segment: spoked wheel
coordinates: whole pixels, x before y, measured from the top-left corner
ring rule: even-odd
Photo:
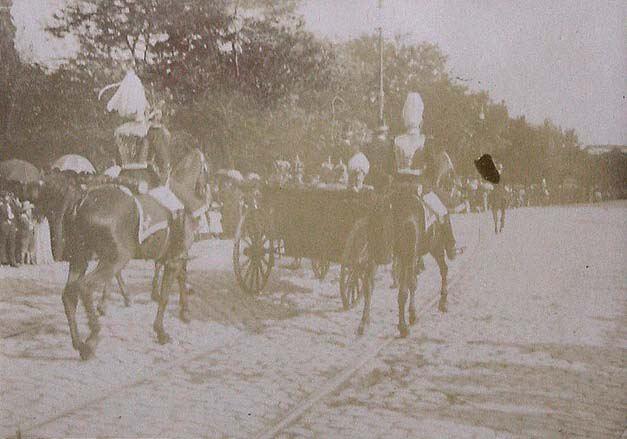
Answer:
[[[256,220],[254,215],[244,214],[241,219],[236,230],[233,252],[233,265],[236,278],[241,289],[245,292],[252,295],[258,295],[266,285],[270,275],[274,262],[274,247],[270,238],[260,223]]]
[[[356,305],[363,295],[365,283],[365,274],[363,271],[352,265],[348,265],[342,264],[340,275],[340,294],[344,310],[348,310]]]
[[[330,267],[330,261],[323,259],[311,259],[311,266],[315,276],[319,280],[324,280],[327,274]]]

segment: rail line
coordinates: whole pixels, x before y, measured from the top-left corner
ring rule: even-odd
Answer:
[[[277,420],[274,424],[255,435],[255,439],[272,439],[299,419],[319,402],[326,397],[332,394],[365,366],[378,356],[381,351],[395,341],[397,337],[384,337],[381,333],[373,337],[383,339],[368,351],[359,355],[352,361],[348,363],[354,365],[343,370],[334,377],[328,380],[323,384],[318,389],[287,412],[281,419]],[[449,283],[449,295],[465,277],[469,273],[470,263],[473,262],[482,243],[481,236],[481,221],[479,221],[477,243],[473,248],[471,253],[465,260]],[[439,302],[440,296],[439,291],[435,296],[423,302],[418,308],[417,317],[423,316],[426,312]]]
[[[228,342],[200,352],[196,352],[166,364],[128,382],[113,387],[108,391],[86,399],[71,407],[61,411],[51,416],[26,425],[20,425],[18,431],[20,435],[31,432],[100,402],[152,381],[159,376],[220,351],[236,345],[246,336],[248,332],[242,332]],[[327,381],[316,391],[292,409],[281,419],[268,429],[264,430],[255,437],[260,438],[272,438],[298,419],[322,399],[332,393],[379,354],[379,352],[394,341],[395,337],[389,337],[384,339],[372,349],[359,357],[352,367],[344,370],[333,378]],[[464,261],[456,274],[449,283],[449,294],[464,277],[468,271],[468,267],[474,258],[481,243],[481,223],[479,223],[478,232],[478,242]],[[439,293],[432,298],[420,304],[417,316],[421,316],[439,301]],[[1,337],[5,339],[29,333],[46,325],[42,324],[33,325],[16,332]],[[15,435],[7,437],[16,438],[19,436]],[[243,301],[244,306],[248,305]]]

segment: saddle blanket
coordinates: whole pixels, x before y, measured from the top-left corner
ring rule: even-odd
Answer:
[[[167,228],[169,224],[170,216],[169,212],[164,210],[160,203],[150,195],[141,194],[133,197],[138,208],[139,216],[139,223],[138,238],[140,243],[142,243],[149,237],[159,231]]]
[[[184,206],[176,195],[166,186],[159,186],[148,191],[148,195],[152,197],[160,204],[171,212],[174,213],[184,209]]]
[[[441,201],[437,195],[433,191],[423,195],[423,199],[425,203],[434,213],[440,217],[444,217],[448,214],[448,210],[444,204]]]

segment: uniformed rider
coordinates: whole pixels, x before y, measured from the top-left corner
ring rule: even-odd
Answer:
[[[435,180],[435,172],[429,146],[426,147],[427,140],[421,131],[422,119],[424,108],[423,101],[418,93],[410,92],[407,97],[402,114],[406,133],[398,136],[394,139],[394,153],[396,164],[396,179],[400,181],[409,181],[415,183],[417,193],[423,200],[429,209],[435,212],[443,228],[445,239],[445,247],[448,258],[452,260],[457,254],[456,243],[447,206],[443,203],[450,201],[445,198],[445,192],[436,187]]]

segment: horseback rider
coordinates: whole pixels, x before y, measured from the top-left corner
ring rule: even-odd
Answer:
[[[133,119],[115,128],[115,135],[116,143],[122,168],[140,169],[148,167],[148,162],[152,163],[152,167],[162,184],[166,183],[170,168],[170,155],[169,146],[171,135],[162,123],[164,101],[163,100],[151,108],[146,96],[145,91],[140,79],[133,70],[128,70],[124,78],[121,82],[106,86],[99,92],[99,99],[105,91],[113,87],[117,87],[117,91],[107,104],[107,111],[117,111],[121,117]]]
[[[403,110],[403,119],[407,132],[394,138],[394,154],[396,165],[395,181],[402,182],[407,181],[415,185],[417,195],[421,197],[427,207],[435,213],[443,228],[445,239],[445,250],[449,259],[453,260],[458,253],[448,210],[445,203],[451,204],[448,195],[438,184],[437,171],[434,164],[434,154],[432,142],[428,142],[425,136],[421,133],[422,117],[424,109],[423,101],[418,93],[410,92],[407,97]]]

